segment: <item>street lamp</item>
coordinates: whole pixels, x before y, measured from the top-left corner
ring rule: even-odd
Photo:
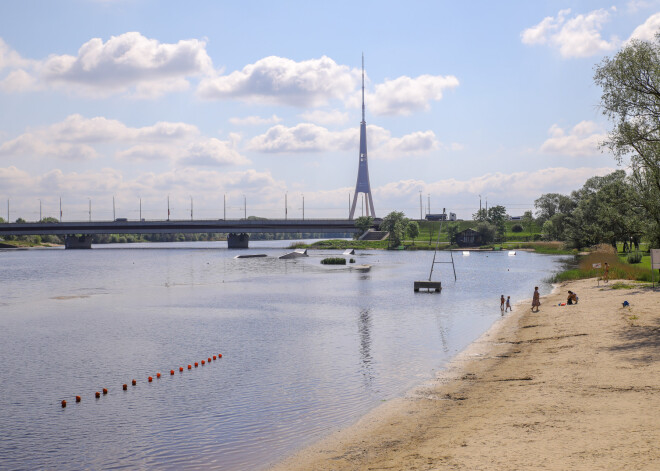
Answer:
[[[89,216],[89,222],[91,222],[92,208],[91,198],[88,198],[89,202],[89,210],[88,208]]]
[[[190,200],[191,204],[190,208],[191,222],[193,219],[193,198],[190,194]]]
[[[141,222],[142,220],[142,203],[141,196],[139,196],[139,218]]]
[[[43,221],[42,220],[42,203],[41,199],[38,199],[40,208],[40,212],[39,215],[40,213],[39,222]]]
[[[244,198],[244,219],[247,219],[246,202],[246,196],[244,195],[243,194]]]
[[[285,192],[285,220],[289,219],[288,218],[288,204],[287,202],[288,192]]]
[[[304,221],[305,217],[305,205],[304,194],[301,194],[302,198],[302,218]]]

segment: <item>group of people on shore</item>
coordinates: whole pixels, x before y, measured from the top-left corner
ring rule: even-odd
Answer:
[[[535,286],[532,301],[532,306],[531,308],[532,312],[538,312],[541,304],[540,301],[540,297],[539,288]],[[510,296],[507,296],[506,301],[504,295],[501,295],[501,310],[503,313],[512,310]],[[570,305],[577,304],[579,299],[576,293],[570,290],[569,290],[566,304]]]

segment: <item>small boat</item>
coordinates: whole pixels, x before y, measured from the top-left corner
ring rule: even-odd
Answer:
[[[464,251],[462,252],[463,256],[469,256],[470,254],[470,252],[468,251]]]
[[[514,256],[516,255],[516,251],[509,251],[508,254],[508,256]]]

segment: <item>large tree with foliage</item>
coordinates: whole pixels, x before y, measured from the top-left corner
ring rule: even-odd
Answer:
[[[653,41],[632,40],[612,58],[606,57],[596,68],[594,80],[602,89],[601,106],[604,114],[613,122],[614,126],[603,145],[611,150],[617,160],[621,163],[629,163],[632,173],[631,178],[646,210],[647,234],[657,246],[660,242],[660,32]]]
[[[404,237],[406,228],[408,221],[403,212],[393,211],[384,217],[379,227],[381,231],[385,231],[389,232],[389,245],[392,247],[398,247],[401,243]]]
[[[411,238],[413,242],[413,246],[415,239],[419,236],[420,230],[419,225],[417,221],[409,221],[406,226],[406,232],[407,236]]]
[[[369,216],[361,216],[356,219],[354,225],[360,232],[354,235],[358,238],[363,235],[366,231],[372,227],[373,223],[373,218]]]

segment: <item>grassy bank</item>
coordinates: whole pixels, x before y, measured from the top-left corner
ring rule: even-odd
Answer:
[[[592,278],[602,278],[604,271],[605,262],[609,264],[609,279],[635,280],[636,281],[651,282],[652,278],[650,267],[650,260],[648,266],[643,266],[640,264],[630,264],[613,252],[595,251],[580,258],[578,268],[570,269],[557,274],[554,278],[555,282]],[[601,264],[601,268],[594,268],[593,264]]]

